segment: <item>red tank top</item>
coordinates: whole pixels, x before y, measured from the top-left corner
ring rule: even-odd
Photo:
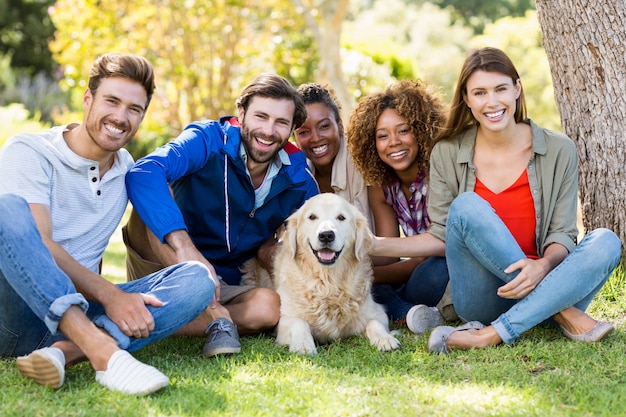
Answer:
[[[527,171],[525,169],[516,182],[508,188],[497,194],[493,192],[489,189],[477,178],[474,191],[491,205],[507,227],[528,258],[534,259],[538,258],[535,233],[536,223],[536,215],[532,196],[528,179]]]

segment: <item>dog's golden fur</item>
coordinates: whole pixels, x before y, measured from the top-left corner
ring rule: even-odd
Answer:
[[[344,199],[333,194],[324,193],[310,199],[287,220],[287,227],[274,261],[273,284],[281,299],[281,315],[278,326],[276,342],[280,345],[289,345],[291,351],[304,354],[316,354],[315,342],[324,343],[340,338],[365,333],[372,344],[382,351],[397,349],[401,344],[389,333],[388,318],[382,306],[374,302],[371,295],[373,272],[368,254],[373,238],[364,216]],[[249,282],[254,279],[266,280],[264,285],[269,285],[267,271],[258,271],[258,264],[254,261],[244,266],[244,274]]]

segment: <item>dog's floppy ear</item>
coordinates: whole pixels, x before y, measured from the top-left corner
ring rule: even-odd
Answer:
[[[297,245],[297,234],[299,219],[298,212],[295,212],[287,219],[285,223],[286,230],[283,236],[282,243],[283,249],[290,258],[295,258],[296,251]]]
[[[372,245],[373,235],[368,226],[367,219],[355,208],[356,222],[356,227],[355,256],[359,262],[369,260],[369,251]]]

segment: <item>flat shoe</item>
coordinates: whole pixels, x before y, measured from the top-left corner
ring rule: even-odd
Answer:
[[[581,334],[573,334],[568,331],[563,327],[561,326],[562,331],[566,337],[572,340],[582,342],[597,342],[603,339],[610,333],[614,331],[614,327],[611,323],[599,321],[593,328],[585,333]]]
[[[125,394],[146,395],[159,390],[169,385],[169,379],[157,369],[141,362],[134,358],[131,354],[124,350],[117,350],[111,357],[108,362],[108,366],[106,371],[96,371],[96,379],[98,383],[113,391],[117,391]]]
[[[428,351],[435,353],[442,353],[446,354],[450,352],[447,346],[447,341],[453,332],[474,329],[480,330],[485,327],[483,324],[477,321],[471,321],[457,327],[443,326],[435,328],[430,334],[428,342]]]
[[[38,384],[49,387],[53,389],[57,389],[61,387],[64,381],[65,373],[65,358],[63,353],[60,349],[53,347],[47,347],[33,351],[30,355],[21,356],[16,359],[16,364],[20,372],[25,376],[32,379]]]

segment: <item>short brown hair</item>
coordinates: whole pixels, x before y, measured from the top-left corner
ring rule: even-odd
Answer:
[[[306,108],[301,96],[297,92],[295,88],[284,78],[276,74],[270,73],[263,73],[256,76],[251,83],[244,88],[236,101],[236,106],[246,111],[251,101],[254,96],[277,99],[288,99],[293,101],[295,105],[295,109],[292,122],[292,129],[294,130],[300,127],[305,121],[307,117]]]
[[[147,96],[146,108],[150,102],[155,88],[154,74],[152,64],[141,56],[130,54],[123,54],[111,53],[103,55],[96,59],[91,70],[88,85],[89,89],[94,96],[103,79],[114,77],[123,77],[137,82],[142,85],[146,92]]]

